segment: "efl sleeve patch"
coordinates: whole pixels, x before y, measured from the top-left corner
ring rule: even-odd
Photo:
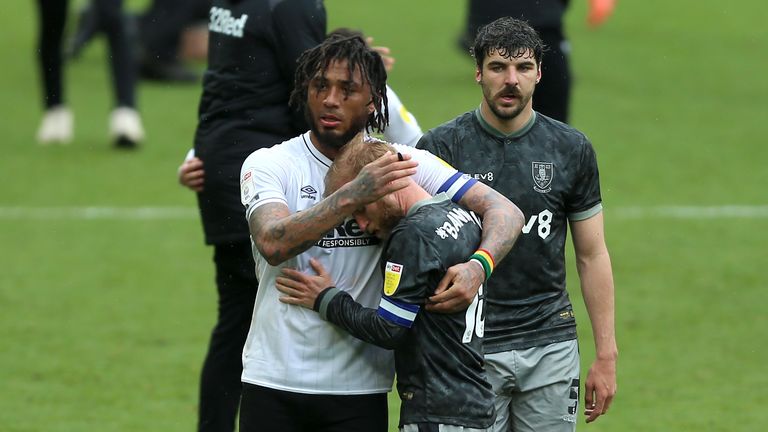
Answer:
[[[246,204],[255,198],[257,198],[255,181],[254,172],[253,170],[247,170],[242,176],[240,185],[241,191],[241,201]]]
[[[387,261],[385,269],[384,286],[384,291],[385,295],[389,296],[393,295],[396,291],[400,283],[401,278],[403,269],[403,265]]]

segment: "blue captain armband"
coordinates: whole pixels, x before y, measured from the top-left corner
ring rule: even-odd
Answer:
[[[420,306],[418,305],[395,301],[394,299],[384,296],[381,299],[377,312],[378,315],[386,320],[403,327],[411,328],[419,310],[420,310]]]
[[[437,193],[446,192],[452,201],[458,203],[466,192],[468,190],[479,180],[470,177],[470,176],[461,172],[457,172],[452,176],[438,189]]]

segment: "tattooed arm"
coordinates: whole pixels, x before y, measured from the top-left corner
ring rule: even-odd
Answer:
[[[361,207],[406,186],[408,182],[407,178],[415,173],[417,163],[407,156],[400,162],[397,155],[387,154],[365,166],[355,179],[322,200],[315,206],[297,213],[292,213],[284,203],[268,203],[255,208],[249,216],[249,225],[251,234],[257,248],[270,265],[277,265],[307,250],[332,229],[343,222],[345,218]]]
[[[524,217],[519,208],[505,197],[488,186],[477,181],[464,195],[458,203],[482,216],[483,224],[483,235],[480,247],[490,252],[497,264],[504,258],[511,249],[521,232],[524,222]],[[475,262],[467,262],[450,267],[436,288],[434,296],[430,297],[431,304],[427,305],[427,309],[431,311],[447,313],[460,311],[466,308],[472,301],[484,279],[485,275],[483,268]]]

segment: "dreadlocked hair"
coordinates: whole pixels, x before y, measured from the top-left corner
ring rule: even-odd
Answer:
[[[364,81],[371,89],[372,99],[375,109],[369,116],[366,126],[368,131],[383,132],[388,124],[389,113],[386,86],[387,73],[380,56],[376,51],[370,49],[362,37],[358,35],[350,35],[332,34],[321,44],[304,52],[297,60],[298,64],[295,75],[295,85],[289,101],[290,105],[298,109],[307,110],[308,89],[310,82],[316,75],[324,73],[333,61],[347,61],[347,66],[351,77],[356,69],[360,71]]]
[[[546,48],[542,40],[535,30],[525,21],[508,17],[502,17],[482,27],[478,31],[473,45],[470,50],[470,54],[475,58],[476,64],[481,71],[484,58],[494,51],[506,58],[518,58],[524,56],[530,50],[537,64],[540,65]]]

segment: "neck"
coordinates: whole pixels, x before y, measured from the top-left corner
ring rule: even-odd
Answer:
[[[312,143],[318,151],[331,160],[333,160],[339,155],[343,148],[344,147],[338,147],[324,143],[322,141],[320,137],[316,135],[314,131],[310,131],[310,139]],[[357,134],[350,140],[343,145],[352,144],[356,144],[362,142],[364,135],[364,130],[362,130]]]
[[[411,179],[409,177],[409,185],[393,194],[403,212],[403,216],[405,216],[413,205],[420,201],[431,198],[431,195]]]
[[[508,135],[518,131],[528,122],[533,114],[532,104],[532,100],[530,100],[519,114],[514,117],[506,119],[498,117],[489,107],[486,100],[483,98],[480,108],[480,112],[484,120],[493,127],[504,134]]]

